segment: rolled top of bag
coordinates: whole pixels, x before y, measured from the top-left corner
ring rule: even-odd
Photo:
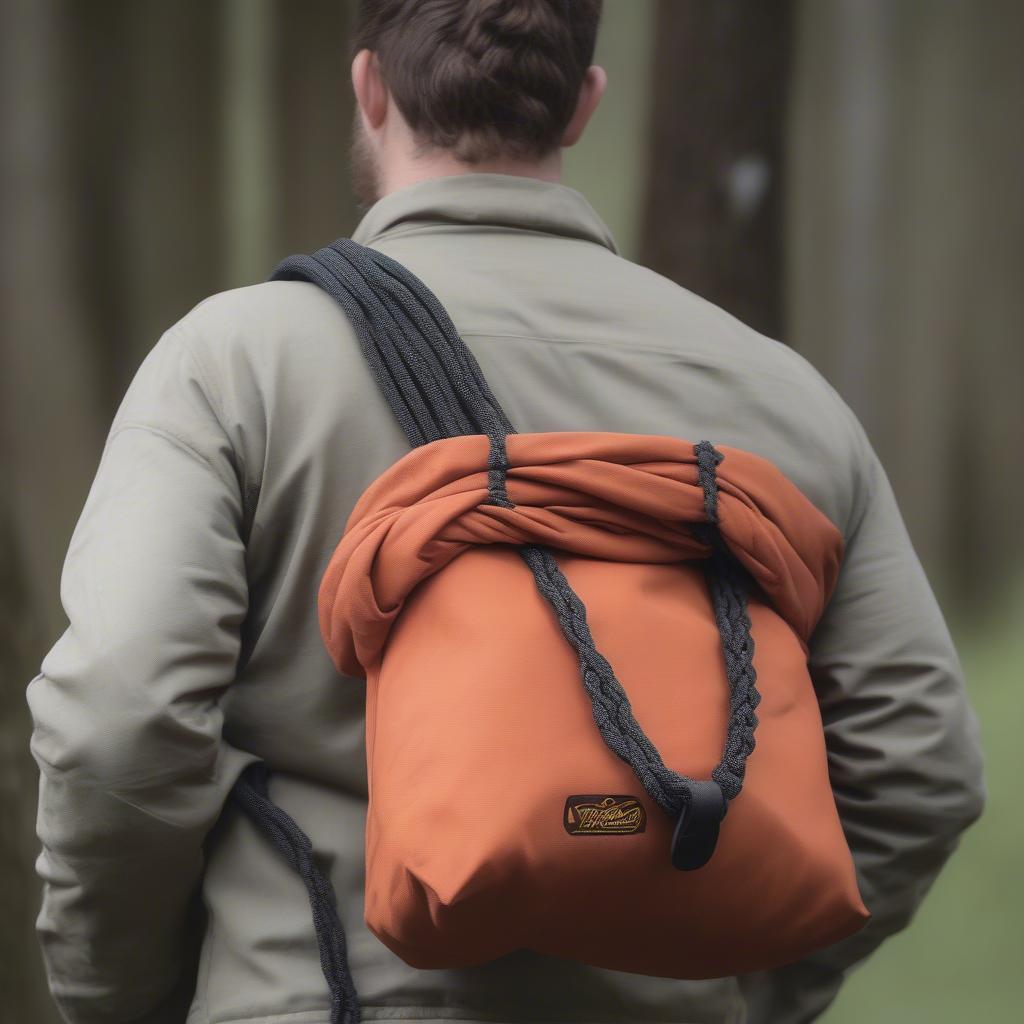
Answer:
[[[325,644],[339,673],[361,677],[382,651],[392,624],[411,589],[473,545],[537,543],[578,555],[624,562],[669,562],[706,557],[710,549],[694,527],[707,521],[693,443],[668,436],[566,431],[507,435],[505,485],[510,507],[495,502],[489,479],[490,440],[483,434],[440,439],[413,449],[368,486],[350,515],[344,535],[324,573],[318,595],[319,621]],[[770,462],[743,450],[718,446],[725,457],[718,471],[718,530],[726,544],[805,645],[835,586],[843,552],[842,533]]]

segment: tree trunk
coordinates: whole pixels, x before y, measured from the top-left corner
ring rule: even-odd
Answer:
[[[54,0],[20,0],[0,7],[0,148],[0,217],[5,235],[0,272],[0,453],[5,484],[0,519],[0,800],[2,823],[0,849],[0,1021],[50,1024],[58,1019],[47,992],[32,926],[39,904],[33,871],[36,846],[34,830],[38,773],[28,751],[29,718],[23,689],[36,670],[38,645],[54,639],[62,626],[58,586],[65,545],[95,464],[101,425],[96,393],[97,368],[83,344],[81,291],[66,235],[73,208],[72,183],[64,165],[62,26]]]
[[[1024,544],[1017,522],[1024,494],[1018,447],[1024,435],[1024,347],[1019,343],[1024,322],[1024,249],[1024,134],[1016,129],[1024,96],[1024,69],[1017,42],[1024,34],[1024,7],[1010,0],[883,1],[804,0],[799,9],[799,54],[794,77],[788,198],[789,282],[792,343],[824,373],[860,417],[891,479],[917,550],[950,612],[979,612],[1021,566]]]
[[[784,122],[791,43],[791,0],[660,0],[655,24],[654,85],[647,199],[643,217],[642,262],[730,312],[763,333],[779,338],[783,333],[781,210]]]
[[[0,7],[0,218],[4,231],[0,277],[0,453],[6,486],[0,499],[0,1024],[56,1024],[33,929],[40,897],[33,866],[38,847],[34,831],[38,771],[28,750],[30,724],[24,689],[67,624],[59,596],[60,575],[69,540],[84,503],[114,411],[142,359],[164,331],[204,297],[226,287],[263,281],[280,257],[319,246],[351,230],[355,210],[346,185],[350,116],[345,5],[329,0],[304,1],[300,18],[285,0],[236,0],[215,5],[202,0],[110,0],[98,5],[66,0],[14,0]]]

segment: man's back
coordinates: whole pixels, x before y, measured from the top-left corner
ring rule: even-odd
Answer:
[[[278,772],[273,797],[307,827],[316,844],[346,864],[334,877],[351,948],[350,960],[366,1018],[372,1019],[382,1005],[404,1008],[411,1020],[433,1009],[438,1018],[489,1020],[499,1007],[502,1019],[743,1021],[743,1004],[735,981],[689,982],[649,979],[559,962],[525,953],[470,971],[424,972],[407,967],[366,931],[361,921],[362,815],[365,811],[365,749],[358,729],[365,689],[361,681],[338,677],[323,652],[311,596],[360,490],[409,449],[373,381],[350,327],[334,302],[309,284],[274,283],[213,298],[209,315],[236,325],[252,314],[275,323],[263,341],[283,363],[265,378],[268,406],[281,405],[267,420],[287,425],[266,443],[281,471],[278,481],[262,481],[272,500],[261,535],[269,552],[309,544],[308,558],[278,562],[293,585],[267,580],[268,622],[302,622],[301,643],[266,626],[240,681],[255,673],[258,685],[234,685],[225,705],[228,726],[237,705],[241,717],[265,720],[277,734],[259,751]],[[797,367],[798,361],[677,286],[614,255],[607,230],[580,194],[563,186],[498,175],[473,175],[422,183],[379,202],[354,235],[356,240],[379,247],[421,277],[445,305],[503,406],[521,431],[595,429],[721,439],[730,413],[720,408],[715,424],[700,427],[707,400],[690,409],[682,397],[733,363],[760,365],[758,352],[769,349],[763,363]],[[306,938],[306,947],[286,973],[302,974],[308,994],[324,996],[307,903],[289,893],[271,919],[286,917]],[[206,886],[216,912],[218,878],[237,870],[241,837],[212,858]],[[313,656],[282,674],[279,657],[289,646]],[[236,930],[219,930],[224,945],[254,941],[242,922]],[[333,703],[345,708],[344,734],[321,710]],[[232,830],[245,836],[245,849],[266,841],[237,819]],[[257,979],[234,976],[232,988],[251,993]],[[269,672],[258,667],[262,650],[275,652]],[[289,614],[277,606],[285,592],[297,607]],[[282,529],[280,514],[290,506],[290,538]],[[266,870],[287,875],[287,869],[267,857]],[[312,700],[294,701],[293,688],[307,690]],[[210,1006],[210,1021],[223,1019],[224,1009]],[[311,492],[294,481],[308,473]],[[342,783],[342,795],[319,788]],[[210,970],[216,972],[217,927]],[[349,805],[341,816],[335,805],[344,798]],[[280,997],[267,990],[268,1008]]]
[[[500,175],[473,175],[422,183],[379,202],[353,237],[399,260],[427,283],[444,304],[506,411],[521,431],[594,429],[663,434],[740,445],[792,467],[841,528],[849,517],[857,483],[853,435],[832,394],[803,361],[687,291],[615,255],[608,231],[580,194],[564,186]],[[362,715],[363,683],[337,677],[322,651],[311,595],[359,491],[408,449],[382,400],[341,310],[313,285],[275,283],[213,298],[206,313],[230,329],[251,317],[272,325],[254,352],[240,335],[239,352],[281,363],[266,375],[269,466],[279,467],[276,481],[265,475],[255,528],[275,569],[255,600],[268,602],[258,618],[268,620],[251,659],[225,701],[228,729],[236,708],[240,721],[264,721],[275,734],[258,747],[240,734],[238,742],[294,776],[277,781],[273,794],[344,867],[337,891],[350,941],[352,969],[368,1018],[382,1003],[476,1019],[487,1019],[498,1007],[510,1018],[565,1020],[739,1021],[745,1018],[736,981],[688,982],[648,979],[556,962],[525,954],[470,972],[423,973],[404,966],[361,923],[362,832],[353,822],[364,809],[364,746],[353,724]],[[269,920],[289,919],[307,935],[301,969],[309,994],[323,993],[305,899],[289,894]],[[243,850],[240,837],[213,855],[206,888],[218,918],[218,879],[235,871]],[[216,974],[218,948],[253,942],[252,927],[241,921],[236,929],[214,926],[211,971]],[[345,798],[316,788],[300,795],[305,780],[348,788]],[[346,709],[344,733],[324,710],[333,703]],[[232,988],[251,994],[257,978],[233,976]],[[236,820],[247,850],[264,840]],[[801,439],[812,432],[814,409],[819,422],[812,450],[801,453]],[[308,659],[283,668],[282,652],[299,649]],[[203,331],[213,361],[223,333]],[[342,797],[351,805],[344,817],[333,807]],[[222,1020],[224,1009],[210,1006],[210,1020]],[[283,872],[271,857],[266,870]],[[301,639],[290,631],[301,620]],[[260,559],[259,540],[250,557]]]
[[[976,740],[952,646],[873,453],[854,417],[804,359],[682,288],[615,255],[606,228],[580,195],[564,186],[513,176],[481,174],[441,178],[393,193],[372,208],[354,236],[404,263],[439,296],[519,431],[600,430],[660,434],[743,447],[774,461],[843,533],[848,549],[839,586],[812,644],[811,665],[827,729],[833,783],[874,922],[865,935],[791,971],[745,980],[675,981],[604,971],[524,953],[464,971],[415,971],[389,952],[362,923],[363,820],[367,806],[362,681],[337,676],[320,639],[316,608],[318,582],[360,491],[408,450],[339,306],[311,284],[278,281],[212,296],[179,322],[149,354],[120,407],[65,570],[72,627],[47,657],[29,692],[38,726],[33,749],[52,769],[43,834],[57,864],[62,849],[84,850],[96,870],[93,901],[106,893],[117,906],[83,906],[56,866],[39,925],[58,987],[76,959],[68,922],[97,935],[96,989],[108,988],[112,1015],[72,1017],[90,1021],[126,1019],[125,978],[143,992],[169,988],[182,961],[182,901],[200,877],[208,913],[189,1024],[233,1022],[327,1023],[327,998],[308,903],[300,882],[264,837],[223,799],[240,764],[259,756],[271,767],[271,796],[309,833],[334,882],[365,1019],[726,1022],[750,1020],[801,1021],[833,994],[844,968],[902,922],[920,897],[917,881],[937,869],[980,800]],[[161,846],[159,875],[103,877],[103,863],[120,855],[109,817],[138,810],[154,833],[139,838],[140,848]],[[76,550],[91,541],[95,527],[118,535],[92,544],[91,567],[104,563],[95,546],[147,551],[144,570],[128,560],[94,583],[108,588],[100,605],[77,593]],[[79,683],[106,658],[83,639],[93,633],[129,661],[150,685],[113,675],[101,696]],[[133,519],[132,495],[166,485],[162,511],[175,525],[153,540],[152,516]],[[132,646],[146,614],[169,620],[169,641],[155,654]],[[61,788],[67,777],[85,778],[102,810],[85,820],[81,795]],[[140,597],[149,578],[172,580],[150,608]],[[197,541],[187,522],[192,514],[209,523]],[[114,706],[124,723],[111,738],[107,717]]]
[[[601,0],[359,0],[352,32],[353,184],[373,206],[354,237],[405,263],[446,305],[501,404],[519,431],[588,430],[656,434],[745,448],[774,462],[842,533],[846,547],[838,585],[810,642],[808,665],[824,720],[830,779],[871,921],[856,935],[791,966],[745,978],[686,983],[610,972],[522,952],[468,971],[416,971],[388,951],[362,923],[366,791],[363,682],[337,676],[320,635],[316,608],[320,578],[364,487],[409,450],[339,306],[312,284],[279,281],[212,296],[167,332],[144,360],[115,417],[65,562],[60,595],[70,623],[28,688],[41,781],[38,826],[44,897],[37,925],[52,991],[69,1024],[325,1024],[333,1019],[307,896],[298,876],[228,798],[245,765],[262,758],[271,770],[270,796],[305,829],[336,890],[355,983],[366,1019],[797,1023],[814,1018],[839,988],[844,971],[904,925],[982,802],[979,746],[955,651],[899,516],[891,488],[859,424],[825,382],[797,355],[673,284],[616,256],[603,225],[581,197],[559,184],[562,150],[580,139],[605,90],[606,73],[593,62]],[[208,914],[192,916],[201,889]]]

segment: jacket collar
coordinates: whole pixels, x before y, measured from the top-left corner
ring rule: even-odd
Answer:
[[[600,244],[617,253],[616,244],[608,227],[581,193],[565,185],[527,177],[487,173],[473,173],[426,180],[386,195],[367,210],[352,235],[353,240],[368,246],[387,235],[430,225],[463,225],[497,226],[576,238]]]

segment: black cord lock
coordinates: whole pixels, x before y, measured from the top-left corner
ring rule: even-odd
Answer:
[[[724,817],[728,806],[720,786],[712,779],[691,782],[691,797],[681,812],[672,838],[671,858],[674,868],[686,871],[698,869],[706,864],[715,850],[719,833],[720,822]]]

